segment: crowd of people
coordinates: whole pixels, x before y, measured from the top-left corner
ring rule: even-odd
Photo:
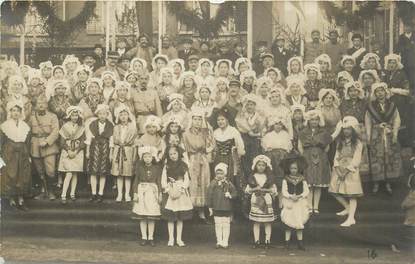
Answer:
[[[96,54],[87,54],[81,58],[69,53],[59,66],[45,60],[35,68],[9,61],[2,62],[1,100],[0,109],[2,196],[8,199],[10,207],[28,211],[24,199],[31,197],[32,183],[35,177],[41,182],[40,193],[33,198],[55,200],[57,194],[63,205],[78,198],[78,180],[86,180],[92,202],[103,202],[105,192],[117,189],[115,201],[132,203],[132,211],[139,220],[143,245],[154,245],[155,220],[163,219],[167,221],[169,237],[168,246],[185,246],[182,236],[184,221],[197,217],[204,220],[213,215],[218,248],[227,248],[232,218],[245,215],[253,222],[254,248],[261,246],[260,231],[262,224],[265,230],[264,244],[267,248],[271,241],[272,223],[279,217],[284,225],[286,246],[290,241],[292,230],[296,233],[299,249],[304,249],[302,231],[311,214],[319,214],[322,189],[326,188],[344,208],[337,215],[345,217],[342,227],[354,225],[358,198],[363,195],[362,181],[370,181],[372,193],[377,193],[382,182],[386,192],[393,194],[392,182],[401,176],[401,146],[411,147],[413,139],[412,123],[414,84],[406,70],[401,56],[414,51],[414,34],[404,35],[399,52],[381,57],[365,50],[361,34],[352,35],[353,48],[340,50],[337,31],[330,32],[330,43],[321,46],[319,31],[312,31],[313,42],[306,45],[304,58],[287,49],[284,38],[277,36],[271,52],[261,46],[253,60],[244,57],[241,45],[236,45],[233,53],[224,45],[215,56],[209,55],[209,43],[201,43],[199,52],[193,48],[191,39],[183,42],[184,49],[178,51],[171,47],[168,38],[163,39],[163,50],[159,54],[149,44],[149,38],[143,35],[138,38],[138,46],[128,51],[122,43],[116,51],[108,51],[105,61]]]

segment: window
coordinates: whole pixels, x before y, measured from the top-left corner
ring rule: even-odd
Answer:
[[[87,34],[102,34],[104,33],[105,19],[105,12],[104,3],[100,1],[97,1],[96,4],[95,11],[96,17],[94,17],[90,20],[89,21],[86,26],[86,30]]]

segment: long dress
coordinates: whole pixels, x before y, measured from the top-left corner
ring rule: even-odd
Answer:
[[[276,185],[272,181],[266,174],[255,173],[252,177],[252,183],[247,185],[245,192],[252,195],[250,200],[251,204],[249,215],[249,219],[254,222],[265,223],[273,222],[277,217],[274,212],[273,205],[273,200],[278,193]],[[271,192],[252,191],[252,189],[258,186],[264,189],[271,189]]]
[[[214,146],[214,142],[212,132],[205,128],[199,131],[191,128],[183,134],[183,141],[189,160],[189,172],[191,181],[189,187],[191,199],[194,207],[202,207],[206,206],[207,192],[211,177],[209,163],[209,157],[212,153]]]
[[[329,107],[325,106],[321,106],[320,109],[324,118],[325,124],[325,128],[330,134],[334,132],[336,127],[336,126],[341,119],[341,115],[340,111],[337,107],[333,106]],[[327,154],[328,154],[329,161],[331,166],[333,165],[333,162],[336,150],[336,142],[334,141],[330,144],[329,149]]]
[[[110,158],[112,166],[111,171],[111,175],[116,176],[133,177],[133,168],[135,157],[135,144],[137,136],[137,131],[135,123],[130,122],[125,126],[119,124],[114,127],[113,135],[110,142],[110,147],[114,148],[113,149],[113,154]]]
[[[99,131],[99,124],[100,120],[96,119],[89,124],[89,131],[91,135],[91,139],[87,139],[88,145],[90,145],[89,151],[90,151],[88,167],[88,171],[91,175],[104,176],[108,175],[111,173],[110,150],[110,141],[113,134],[113,124],[107,120],[105,120],[105,126],[102,132]]]
[[[281,221],[289,228],[293,229],[300,230],[304,229],[304,224],[308,222],[309,216],[307,197],[309,194],[309,190],[307,182],[301,177],[297,178],[293,178],[289,176],[283,180],[282,187],[283,201],[282,199],[283,207],[281,214]],[[296,201],[292,200],[292,195],[302,196]]]
[[[331,143],[332,139],[329,133],[325,129],[320,127],[315,129],[314,132],[310,127],[306,127],[300,132],[299,139],[299,148],[303,150],[303,154],[307,162],[308,166],[305,172],[305,177],[307,182],[310,186],[319,187],[328,187],[330,180],[330,166],[327,155],[326,150],[327,146]]]
[[[60,156],[58,168],[59,172],[84,172],[84,153],[83,149],[85,148],[85,130],[84,126],[67,122],[61,128],[59,132],[62,150]],[[76,151],[77,153],[75,157],[71,159],[69,156],[68,151]]]
[[[362,154],[363,146],[359,140],[354,147],[351,143],[344,143],[341,150],[338,148],[336,152],[333,169],[332,170],[332,175],[329,188],[329,192],[342,195],[348,197],[353,197],[362,196],[363,192],[359,169]]]
[[[396,179],[400,176],[402,163],[401,164],[400,147],[398,141],[395,145],[392,141],[394,135],[397,136],[400,125],[400,117],[397,108],[393,102],[387,100],[383,108],[381,106],[378,101],[369,102],[368,110],[366,114],[365,121],[367,132],[370,137],[370,149],[369,154],[371,163],[370,163],[372,175],[372,181],[376,181]]]
[[[134,181],[132,187],[135,201],[133,205],[132,212],[136,214],[136,218],[143,219],[156,220],[160,218],[161,214],[160,204],[161,196],[160,192],[161,176],[162,171],[159,165],[154,164],[148,165],[150,166],[145,165],[143,161],[137,161],[134,169],[135,175]]]
[[[5,166],[1,168],[1,197],[14,198],[14,196],[22,196],[30,193],[31,181],[30,150],[29,152],[30,132],[30,127],[23,121],[19,121],[16,125],[16,121],[9,119],[0,125],[1,155],[4,160]]]

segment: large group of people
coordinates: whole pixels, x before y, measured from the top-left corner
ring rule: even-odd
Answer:
[[[49,61],[42,62],[35,68],[9,61],[2,62],[0,117],[1,145],[1,192],[12,208],[28,210],[25,201],[32,189],[32,180],[36,176],[41,184],[35,199],[55,200],[57,195],[63,205],[78,199],[78,180],[87,182],[91,202],[101,203],[113,186],[117,191],[115,202],[132,202],[132,211],[140,222],[142,245],[154,245],[155,220],[163,219],[167,221],[169,237],[168,246],[186,246],[182,239],[183,222],[196,216],[205,221],[207,214],[214,217],[217,248],[227,248],[232,218],[244,215],[253,222],[254,247],[260,247],[260,227],[265,226],[265,247],[270,245],[272,224],[279,217],[286,228],[285,239],[287,248],[294,229],[298,242],[298,248],[304,249],[302,232],[310,214],[319,214],[321,191],[326,188],[345,209],[336,214],[345,217],[342,227],[354,225],[358,198],[363,195],[362,181],[372,181],[371,190],[377,194],[381,185],[392,195],[394,182],[401,174],[400,146],[412,143],[413,83],[408,77],[400,54],[389,54],[383,57],[365,50],[361,34],[353,34],[351,49],[337,50],[337,32],[333,31],[327,49],[319,47],[319,31],[312,31],[313,43],[306,45],[305,56],[298,56],[286,48],[284,38],[277,37],[271,53],[261,48],[257,56],[251,60],[243,56],[241,45],[235,45],[235,51],[230,53],[227,46],[219,48],[219,55],[209,56],[209,43],[201,43],[201,51],[194,50],[191,39],[183,42],[184,49],[178,51],[170,46],[168,37],[163,39],[163,50],[158,54],[145,35],[138,37],[138,47],[128,50],[122,45],[115,51],[108,51],[105,63],[95,54],[87,54],[81,58],[68,54],[60,65],[54,65]]]

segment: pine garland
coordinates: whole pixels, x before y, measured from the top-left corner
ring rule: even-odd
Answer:
[[[64,21],[57,16],[53,7],[47,1],[7,1],[2,4],[1,13],[1,22],[9,26],[16,26],[24,24],[25,17],[28,12],[31,5],[35,6],[40,16],[45,19],[44,29],[49,35],[58,41],[62,42],[66,40],[76,31],[82,28],[91,19],[95,17],[95,13],[96,1],[86,1],[80,13],[71,19]]]
[[[218,36],[221,29],[221,27],[225,25],[227,19],[234,13],[234,9],[237,2],[228,1],[220,5],[216,15],[214,18],[210,18],[208,13],[202,9],[201,14],[196,11],[198,10],[189,10],[186,6],[185,2],[181,1],[171,1],[166,4],[170,13],[174,14],[179,21],[187,26],[194,28],[198,31],[202,39],[209,39],[214,38]]]

